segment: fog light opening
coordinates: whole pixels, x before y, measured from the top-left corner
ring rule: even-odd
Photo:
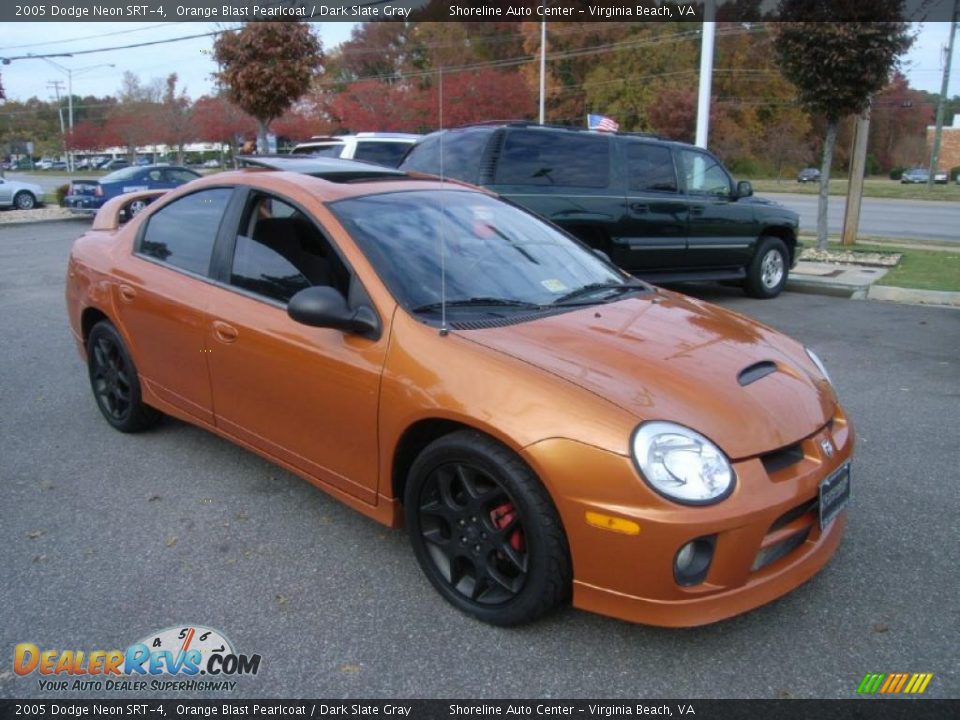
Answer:
[[[716,536],[706,536],[689,541],[679,549],[675,557],[674,566],[675,581],[682,586],[692,586],[702,583],[706,578],[713,556]]]

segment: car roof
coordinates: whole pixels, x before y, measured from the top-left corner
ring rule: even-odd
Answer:
[[[253,181],[261,188],[281,192],[292,187],[306,190],[321,202],[330,202],[351,197],[418,190],[445,190],[475,192],[490,196],[495,193],[456,180],[436,178],[425,174],[406,172],[369,163],[331,158],[285,156],[241,156],[236,158],[246,166],[238,170],[209,175],[192,182],[192,186],[232,184],[249,184]]]

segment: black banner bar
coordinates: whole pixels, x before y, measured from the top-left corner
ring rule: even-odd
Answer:
[[[477,21],[624,22],[678,21],[697,22],[703,21],[703,1],[677,0],[134,0],[4,0],[0,5],[0,22],[75,22],[130,21],[223,22],[305,20],[325,22],[392,21]],[[780,4],[772,1],[716,0],[716,20],[744,22],[774,21],[778,20]],[[954,0],[903,0],[900,19],[915,22],[952,20]],[[865,21],[894,19],[880,14],[879,5],[871,0],[850,0],[831,4],[829,11],[831,21]],[[821,20],[825,8],[819,3],[808,3],[810,18],[802,17],[803,10],[794,8],[791,20]]]
[[[407,718],[414,720],[493,718],[583,718],[608,720],[612,718],[689,718],[699,720],[847,720],[937,720],[960,717],[960,700],[893,699],[864,698],[853,700],[483,700],[231,700],[0,700],[0,720],[63,720],[69,718],[135,718],[154,720],[162,718],[299,718]]]

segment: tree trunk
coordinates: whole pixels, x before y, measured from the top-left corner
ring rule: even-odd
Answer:
[[[177,147],[177,164],[182,166],[184,163],[184,147],[183,143],[179,143]]]
[[[832,119],[828,121],[826,137],[824,142],[819,191],[817,230],[817,249],[826,250],[828,245],[828,228],[827,217],[830,175],[833,156],[836,142],[838,126],[838,120]]]
[[[258,133],[257,148],[257,152],[261,154],[267,154],[268,152],[267,134],[268,126],[268,122],[257,117],[257,129]]]

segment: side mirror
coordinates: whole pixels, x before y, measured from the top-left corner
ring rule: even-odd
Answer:
[[[287,307],[288,315],[297,322],[309,326],[337,329],[345,332],[364,335],[377,333],[379,329],[375,314],[368,307],[361,307],[356,310],[350,309],[345,298],[334,288],[327,286],[314,286],[300,291],[291,298]]]
[[[598,256],[602,259],[608,263],[613,264],[611,258],[607,253],[600,249],[592,248],[594,254]]]
[[[753,191],[752,184],[748,181],[742,180],[737,183],[737,198],[749,197],[753,195]]]

